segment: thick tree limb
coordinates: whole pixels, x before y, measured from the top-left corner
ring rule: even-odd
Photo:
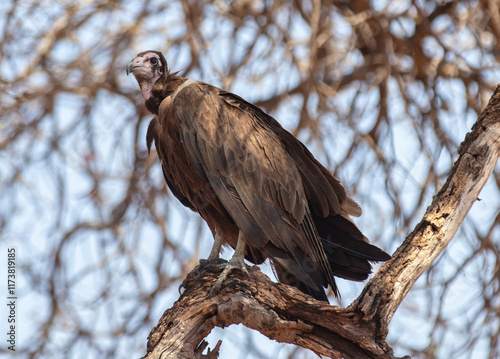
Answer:
[[[446,183],[434,198],[422,220],[394,254],[392,259],[385,264],[366,286],[358,299],[345,309],[324,304],[289,286],[273,283],[255,267],[250,268],[250,278],[238,273],[232,273],[220,291],[213,298],[207,295],[221,270],[217,265],[200,266],[188,276],[186,289],[174,306],[165,312],[158,324],[150,333],[146,358],[216,358],[219,346],[204,356],[200,352],[207,346],[203,340],[215,326],[223,327],[239,323],[256,330],[272,339],[298,345],[328,357],[337,358],[394,358],[392,350],[385,341],[389,323],[399,305],[418,278],[448,245],[492,172],[500,155],[500,87],[497,88],[489,103],[458,150],[460,156],[454,165]]]
[[[198,345],[210,332],[214,326],[224,327],[240,323],[278,341],[296,344],[327,356],[350,358],[393,358],[392,354],[384,352],[376,341],[374,328],[362,322],[361,314],[318,301],[290,286],[274,283],[255,266],[249,269],[250,278],[238,272],[233,272],[222,288],[216,295],[209,297],[208,293],[222,269],[212,264],[199,267],[188,276],[186,289],[174,306],[165,312],[158,325],[151,333],[149,337],[147,358],[196,358],[194,353]],[[390,353],[390,348],[384,343],[384,348]]]

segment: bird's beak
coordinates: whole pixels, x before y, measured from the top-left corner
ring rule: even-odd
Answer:
[[[145,70],[144,65],[144,59],[141,57],[136,57],[127,65],[126,70],[127,75],[130,75],[128,74],[132,73],[138,69],[142,69],[143,71]]]
[[[133,61],[129,63],[126,68],[126,72],[127,76],[131,73],[133,72],[134,68],[134,61]]]

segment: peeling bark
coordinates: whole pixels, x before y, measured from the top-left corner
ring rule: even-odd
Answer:
[[[220,344],[206,355],[200,354],[207,345],[203,340],[215,326],[222,327],[240,323],[278,341],[295,344],[330,358],[394,358],[392,349],[385,341],[388,331],[388,325],[399,305],[418,278],[447,246],[457,231],[493,170],[500,156],[500,87],[497,87],[489,103],[472,129],[458,149],[459,157],[455,163],[445,184],[436,195],[421,221],[397,250],[390,261],[386,262],[366,286],[358,298],[347,308],[340,308],[317,301],[292,287],[271,282],[257,267],[250,268],[250,278],[234,271],[217,294],[209,298],[208,293],[221,270],[220,266],[211,264],[197,267],[186,279],[186,289],[174,306],[166,311],[149,336],[146,358],[216,358]]]
[[[186,289],[174,306],[166,311],[149,337],[147,358],[195,358],[194,350],[216,325],[223,328],[233,324],[241,324],[258,331],[270,338],[278,341],[296,344],[328,357],[359,358],[394,358],[388,345],[384,342],[378,343],[373,327],[364,324],[360,312],[329,305],[304,294],[293,287],[273,282],[255,266],[249,268],[250,278],[239,272],[233,272],[220,291],[211,297],[207,294],[222,270],[219,265],[207,264],[199,267],[186,278]]]

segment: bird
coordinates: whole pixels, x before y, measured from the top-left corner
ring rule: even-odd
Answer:
[[[388,261],[392,256],[370,243],[354,223],[350,216],[359,217],[362,212],[360,207],[347,193],[341,182],[313,156],[306,146],[280,125],[279,122],[255,105],[232,93],[203,82],[180,76],[178,72],[171,72],[161,51],[148,50],[140,53],[126,66],[126,73],[134,75],[139,85],[147,110],[154,115],[147,129],[146,141],[149,152],[154,142],[165,181],[172,194],[185,206],[197,213],[205,220],[213,235],[214,242],[207,261],[218,260],[222,249],[228,246],[234,248],[234,253],[213,286],[219,288],[234,269],[248,274],[245,261],[258,265],[269,259],[279,282],[293,286],[318,300],[329,302],[326,290],[329,286],[336,297],[341,297],[334,277],[357,281],[366,280],[372,270],[372,262]]]

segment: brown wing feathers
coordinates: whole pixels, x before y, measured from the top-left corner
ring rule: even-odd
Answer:
[[[364,236],[349,218],[348,215],[360,216],[361,208],[352,199],[348,197],[342,184],[324,167],[316,160],[307,148],[271,117],[258,108],[233,94],[222,92],[223,96],[229,104],[236,106],[246,111],[252,111],[254,116],[276,133],[280,139],[299,170],[314,224],[310,225],[309,217],[307,215],[302,225],[308,233],[307,238],[310,238],[311,254],[320,266],[333,291],[338,294],[333,278],[330,273],[352,280],[364,280],[371,272],[371,267],[368,261],[387,260],[391,257],[378,248],[367,243]],[[320,243],[314,238],[321,238]]]
[[[332,279],[326,282],[322,279],[319,285],[333,284],[333,278],[326,256],[321,249],[321,244],[313,226],[301,226],[308,208],[302,189],[300,175],[294,163],[282,145],[272,132],[262,132],[257,122],[246,113],[222,103],[216,89],[204,84],[196,84],[176,96],[176,106],[183,108],[184,101],[193,101],[199,104],[197,112],[192,114],[180,111],[176,113],[176,120],[179,124],[182,139],[186,147],[191,147],[186,153],[197,152],[192,155],[194,161],[201,159],[204,171],[215,192],[238,226],[256,247],[276,253],[281,249],[285,251],[280,257],[276,257],[277,262],[287,263],[289,271],[304,279],[307,275],[304,269],[297,272],[301,265],[297,258],[311,256],[322,263],[322,271]],[[214,133],[217,122],[226,127],[225,133],[214,140]],[[288,253],[288,257],[294,258],[298,267],[293,270],[289,266],[290,261],[284,253]],[[196,134],[196,143],[191,139],[193,130]],[[197,89],[201,86],[206,87],[202,92]],[[271,242],[271,246],[266,247],[267,240]],[[219,112],[214,115],[214,108]]]

